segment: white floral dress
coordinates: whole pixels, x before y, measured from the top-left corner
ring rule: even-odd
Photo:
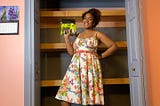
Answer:
[[[96,37],[82,38],[77,37],[74,43],[74,47],[75,53],[72,58],[70,64],[64,77],[64,78],[55,98],[61,100],[71,103],[86,105],[104,105],[104,98],[103,91],[102,76],[100,62],[98,58],[95,54],[96,50],[97,52],[98,41]]]

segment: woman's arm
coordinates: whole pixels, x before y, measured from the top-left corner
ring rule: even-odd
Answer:
[[[114,42],[108,37],[104,34],[100,32],[98,32],[97,35],[97,37],[100,41],[106,45],[107,49],[101,54],[101,58],[105,58],[109,56],[115,51],[117,50],[117,46],[115,42]]]
[[[73,45],[72,44],[70,40],[70,31],[69,30],[65,32],[68,32],[65,34],[64,35],[65,42],[68,54],[72,56],[74,53]]]

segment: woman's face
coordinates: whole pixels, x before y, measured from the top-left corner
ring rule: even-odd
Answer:
[[[84,28],[88,29],[92,29],[93,28],[94,20],[93,22],[94,17],[89,13],[87,13],[84,17],[83,22]]]

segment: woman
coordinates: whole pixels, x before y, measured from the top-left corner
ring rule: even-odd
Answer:
[[[64,78],[55,98],[61,100],[61,105],[64,106],[70,106],[71,103],[86,105],[104,105],[104,101],[103,88],[101,68],[99,59],[102,59],[107,57],[113,53],[117,48],[116,44],[104,34],[94,29],[96,27],[100,20],[101,14],[99,10],[93,8],[83,13],[82,16],[84,28],[84,31],[77,36],[77,37],[72,44],[69,38],[70,36],[70,31],[67,31],[67,32],[64,36],[67,49],[68,53],[72,56],[71,62],[64,77]],[[100,42],[104,43],[107,47],[107,48],[102,54],[98,55],[97,53],[97,49],[99,42]]]

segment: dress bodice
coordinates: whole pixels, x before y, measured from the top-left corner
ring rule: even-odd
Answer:
[[[83,50],[83,51],[96,52],[98,44],[98,41],[96,37],[83,38],[77,37],[74,43],[74,50],[75,52]]]

